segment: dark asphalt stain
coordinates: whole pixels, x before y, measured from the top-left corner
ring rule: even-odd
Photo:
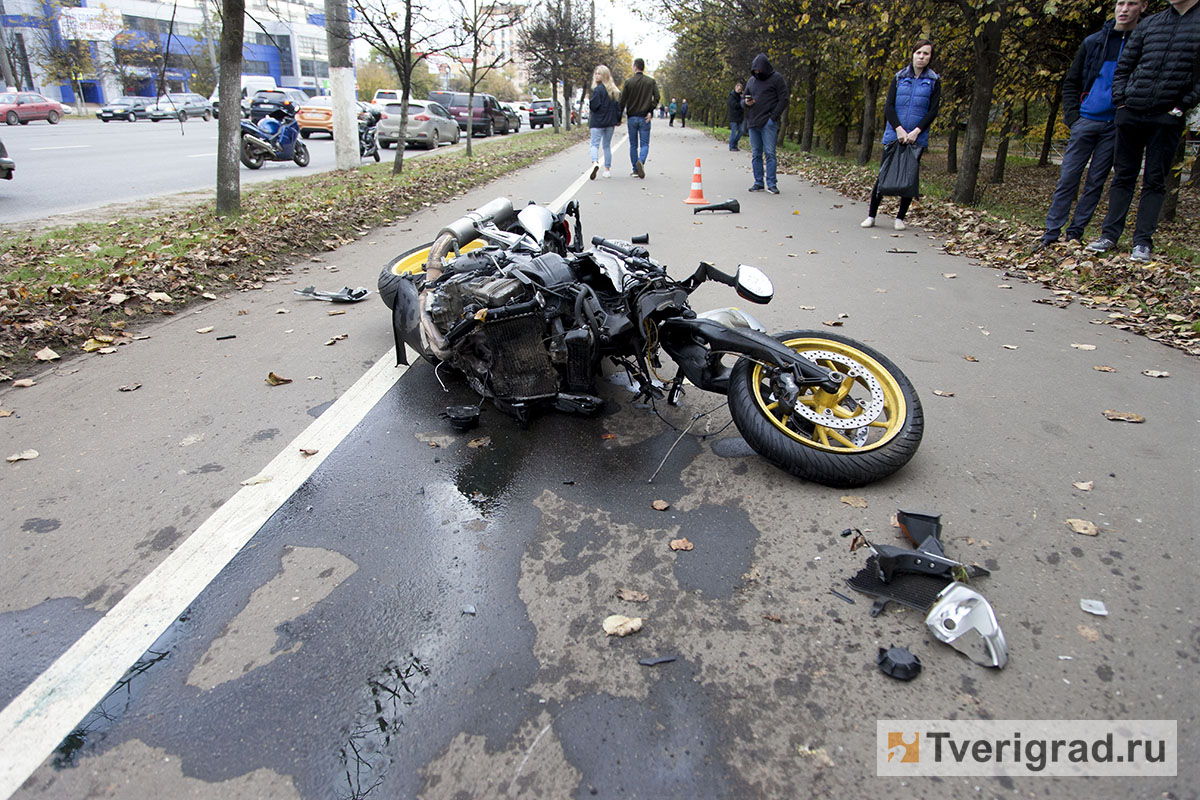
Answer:
[[[1060,563],[1061,557],[1059,553],[1055,552],[1049,554],[1046,559],[1048,563],[1052,565],[1056,565]]]
[[[278,428],[267,428],[269,429],[258,430],[251,438],[251,442],[260,442],[272,440],[279,435],[280,431]]]
[[[110,589],[107,585],[103,585],[94,588],[85,595],[82,599],[84,605],[90,605],[99,601]]]
[[[687,661],[676,661],[656,669],[645,700],[617,697],[606,694],[580,697],[569,702],[555,718],[554,728],[568,761],[581,772],[581,779],[572,796],[578,798],[603,797],[748,797],[754,793],[724,761],[729,746],[715,717],[719,712],[706,687],[694,681],[694,668]]]
[[[716,455],[725,458],[743,458],[749,456],[758,456],[755,452],[741,436],[733,436],[721,439],[712,442],[712,452]],[[743,469],[747,469],[745,465],[737,465]]]
[[[694,550],[678,552],[674,562],[674,571],[676,579],[683,590],[699,590],[710,598],[729,598],[741,581],[741,576],[749,572],[751,559],[759,533],[741,508],[705,505],[684,514],[677,515],[681,534],[694,544]]]
[[[985,559],[984,565],[989,571],[994,572],[999,569],[999,562],[995,559]]]
[[[202,474],[221,472],[225,469],[222,465],[215,463],[209,463],[203,465],[196,470],[197,473]]]
[[[154,534],[152,538],[145,539],[137,545],[140,548],[148,548],[153,551],[158,552],[170,549],[182,536],[182,533],[177,530],[174,526],[167,526],[162,528]]]
[[[100,612],[88,609],[86,601],[76,598],[55,598],[28,609],[0,614],[0,708],[7,706],[30,682],[43,672],[101,617]]]
[[[562,553],[565,563],[560,565],[547,565],[546,576],[552,583],[570,576],[584,574],[595,565],[605,560],[605,544],[609,533],[590,519],[583,519],[575,528],[557,534],[562,541]],[[584,551],[589,551],[585,557]]]
[[[21,527],[22,532],[44,533],[48,533],[61,528],[61,521],[57,519],[35,518],[30,518],[25,520]]]
[[[1096,668],[1096,673],[1100,680],[1104,682],[1112,682],[1114,673],[1112,667],[1106,664],[1103,664]]]
[[[1074,545],[1071,549],[1071,554],[1077,558],[1080,558],[1084,556],[1084,551],[1080,548]]]
[[[323,414],[335,401],[331,400],[308,409],[307,412],[309,416],[316,418]]]

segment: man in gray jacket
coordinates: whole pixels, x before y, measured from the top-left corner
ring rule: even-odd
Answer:
[[[746,85],[743,100],[751,144],[753,184],[748,191],[766,191],[773,194],[779,194],[776,178],[776,147],[782,117],[788,107],[788,92],[786,81],[779,73],[774,71],[766,55],[760,52],[753,60],[751,70],[752,76]]]
[[[1115,68],[1112,92],[1117,132],[1114,175],[1101,237],[1087,246],[1086,250],[1101,254],[1114,248],[1124,229],[1138,174],[1144,158],[1144,173],[1130,260],[1151,262],[1152,240],[1165,197],[1165,181],[1190,110],[1200,101],[1200,0],[1169,0],[1168,8],[1143,20],[1134,31]]]

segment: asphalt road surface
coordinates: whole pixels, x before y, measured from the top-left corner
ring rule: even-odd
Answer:
[[[217,120],[190,119],[183,124],[171,121],[103,122],[93,119],[65,119],[55,127],[42,122],[0,128],[0,136],[17,167],[15,180],[0,182],[0,219],[7,223],[37,220],[51,215],[77,212],[115,203],[128,203],[180,192],[214,191],[217,147]],[[307,171],[326,171],[335,168],[333,139],[319,134],[306,140],[312,159],[304,169],[291,162],[268,162],[258,171],[240,167],[242,185],[294,176]],[[410,148],[405,157],[423,157],[427,151]],[[381,160],[394,157],[395,149],[381,150]],[[441,149],[466,147],[443,145]]]
[[[0,388],[0,432],[9,452],[40,451],[0,472],[4,582],[0,617],[0,789],[17,797],[848,797],[852,796],[1195,797],[1197,782],[1195,547],[1198,384],[1194,359],[1104,324],[1097,309],[1045,305],[1051,293],[943,253],[917,224],[902,234],[858,228],[864,205],[782,175],[780,197],[750,193],[747,159],[697,131],[655,125],[646,180],[631,179],[619,145],[612,178],[581,186],[585,235],[651,234],[651,252],[680,276],[700,262],[761,265],[775,281],[776,301],[753,311],[771,329],[836,329],[881,349],[911,377],[926,407],[926,436],[913,462],[892,478],[850,493],[796,481],[747,450],[716,396],[693,391],[658,419],[615,380],[602,386],[610,406],[593,420],[551,414],[524,429],[490,409],[477,430],[455,434],[438,415],[444,406],[471,401],[467,387],[421,363],[395,369],[387,312],[374,296],[334,317],[329,306],[292,295],[299,286],[371,285],[388,256],[430,239],[447,220],[502,193],[519,203],[556,198],[588,165],[583,147],[368,235],[251,292],[233,294],[141,330],[152,338],[39,373],[32,389]],[[876,778],[877,720],[948,719],[1177,719],[1178,775],[1152,778]],[[993,604],[1008,641],[1011,662],[1000,672],[977,666],[928,635],[919,613],[892,606],[877,618],[845,582],[866,560],[838,534],[856,526],[881,543],[898,542],[888,520],[899,506],[942,512],[947,554],[992,570],[974,584]],[[741,215],[695,216],[683,203],[699,156],[708,200],[741,199]],[[907,645],[925,665],[917,680],[901,684],[876,670],[877,649]],[[605,637],[600,622],[613,612],[647,618],[643,631],[624,639]],[[692,296],[698,310],[736,302],[727,288],[708,285]],[[1142,425],[1107,421],[1105,408],[1142,413]],[[1074,534],[1065,519],[1093,521],[1097,536]],[[1108,617],[1083,612],[1080,598],[1105,601]],[[621,588],[646,592],[645,604],[616,598]],[[667,548],[680,535],[695,543],[691,552]],[[295,381],[268,387],[268,370]],[[677,433],[704,411],[689,437]]]

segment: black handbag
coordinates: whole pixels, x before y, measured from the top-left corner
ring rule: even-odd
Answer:
[[[916,144],[902,144],[896,140],[884,146],[880,171],[876,184],[876,193],[886,196],[917,197],[919,193],[919,162],[923,148]]]

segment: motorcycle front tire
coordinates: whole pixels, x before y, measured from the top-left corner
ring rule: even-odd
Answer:
[[[241,151],[240,158],[243,164],[253,170],[261,169],[265,161],[265,157],[263,153],[256,148],[252,148],[248,143],[244,136],[241,143]]]
[[[836,488],[852,488],[878,481],[898,471],[916,454],[924,431],[923,409],[914,387],[900,369],[883,354],[849,337],[827,332],[799,330],[773,335],[782,343],[818,363],[848,376],[840,392],[833,394],[811,389],[801,391],[800,402],[815,415],[829,414],[832,420],[843,420],[843,426],[823,426],[797,414],[787,415],[774,400],[763,365],[744,357],[734,367],[729,384],[728,399],[732,419],[749,446],[772,463],[796,477]],[[875,409],[874,416],[855,429],[844,428],[844,420],[866,414],[868,409]]]
[[[306,167],[310,162],[310,154],[306,145],[302,142],[297,141],[295,144],[293,159],[296,164],[301,167]]]

